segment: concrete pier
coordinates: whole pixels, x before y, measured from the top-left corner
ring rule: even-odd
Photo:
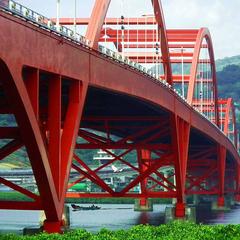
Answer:
[[[172,222],[170,221],[177,220],[187,220],[189,221],[196,222],[196,211],[195,207],[187,207],[186,205],[185,210],[185,216],[180,218],[175,216],[175,212],[176,212],[175,206],[171,206],[173,207],[166,207],[165,212],[165,223]]]
[[[153,203],[151,199],[141,198],[143,199],[137,199],[135,200],[134,211],[153,211]]]
[[[229,199],[225,199],[225,197],[223,196],[221,196],[217,198],[217,200],[212,202],[212,210],[215,211],[230,211],[231,209],[231,202],[229,197]]]

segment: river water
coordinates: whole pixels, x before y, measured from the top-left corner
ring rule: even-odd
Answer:
[[[127,229],[135,225],[148,223],[151,225],[158,225],[164,223],[164,215],[165,207],[171,205],[161,205],[155,204],[154,207],[153,212],[134,212],[132,204],[98,204],[102,209],[92,211],[88,210],[74,211],[70,210],[70,214],[71,228],[83,228],[92,232],[96,232],[103,228],[107,228],[112,230],[123,229]],[[21,235],[23,228],[27,227],[29,228],[38,226],[40,214],[40,211],[20,211],[0,210],[0,233],[5,233],[14,232]],[[212,211],[208,208],[198,208],[196,212],[197,214],[197,222],[201,222],[205,224],[240,224],[240,206],[236,206],[227,212],[220,211],[216,212]],[[81,206],[89,206],[89,204],[81,204]]]

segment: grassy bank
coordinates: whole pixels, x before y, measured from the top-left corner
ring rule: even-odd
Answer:
[[[5,201],[7,200],[12,201],[10,200],[15,201],[33,201],[32,199],[18,192],[0,192],[0,200]]]
[[[83,198],[79,199],[75,198],[69,198],[65,200],[67,204],[68,203],[81,203],[98,204],[134,204],[135,200],[134,198],[97,198],[99,199],[93,198]],[[172,202],[172,200],[170,199],[152,199],[152,202],[155,204],[171,204]]]
[[[5,235],[0,235],[0,239],[8,240],[15,240],[19,239],[26,240],[34,239],[39,240],[47,239],[51,240],[61,240],[65,239],[74,240],[161,240],[159,239],[168,240],[235,240],[240,239],[240,225],[217,225],[213,226],[205,225],[199,225],[191,223],[177,221],[170,224],[162,225],[157,227],[146,225],[139,225],[127,230],[110,231],[103,228],[99,233],[95,234],[90,233],[84,230],[77,230],[63,234],[64,235],[54,234],[48,235],[44,233],[34,236],[27,236]]]
[[[86,198],[68,198],[64,201],[67,203],[80,203],[99,204],[134,204],[135,199],[131,198]],[[0,192],[0,200],[7,201],[5,200],[20,201],[31,201],[31,199],[22,194],[21,194],[17,192]],[[152,199],[153,203],[158,204],[171,204],[171,199]]]

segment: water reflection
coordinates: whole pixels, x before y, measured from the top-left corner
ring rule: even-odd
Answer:
[[[139,217],[136,222],[136,224],[148,224],[149,222],[149,217],[147,212],[143,212],[141,213],[140,213]]]
[[[84,228],[89,231],[96,232],[103,228],[107,228],[112,230],[123,229],[127,229],[135,225],[140,224],[160,225],[160,224],[164,223],[164,213],[166,205],[154,205],[153,212],[133,212],[133,205],[129,204],[124,205],[120,204],[108,205],[101,205],[101,210],[89,211],[70,211],[71,228]],[[0,210],[0,232],[12,232],[21,233],[24,227],[38,227],[40,212],[38,211],[18,211]],[[227,212],[219,211],[211,211],[210,206],[203,206],[196,209],[197,217],[197,221],[206,224],[240,224],[240,206],[236,206]]]

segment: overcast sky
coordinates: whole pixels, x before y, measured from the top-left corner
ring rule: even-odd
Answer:
[[[162,0],[162,1],[167,28],[192,28],[209,27],[213,41],[216,59],[226,57],[237,55],[240,55],[240,0]],[[143,14],[152,14],[151,1],[149,0],[112,0],[108,15],[111,16],[120,17],[122,14],[126,16],[130,15],[133,17],[141,16]],[[18,0],[16,1],[28,7],[49,17],[56,17],[56,0]],[[94,0],[77,0],[78,7],[77,8],[77,13],[78,17],[88,17],[92,8]],[[74,0],[61,0],[61,17],[65,16],[69,17],[74,15]]]

